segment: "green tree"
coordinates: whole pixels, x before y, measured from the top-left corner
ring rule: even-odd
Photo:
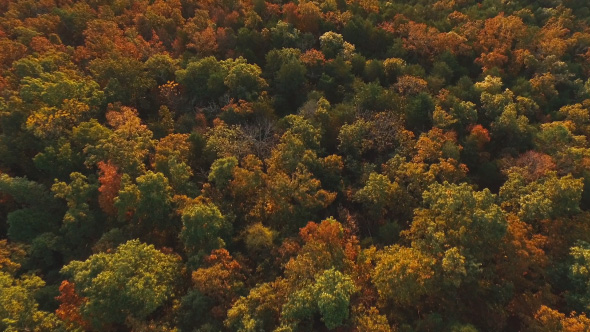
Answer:
[[[393,212],[397,205],[395,202],[400,201],[402,196],[402,190],[398,184],[389,180],[387,176],[372,172],[370,174],[365,186],[358,190],[354,195],[353,200],[363,204],[364,211],[368,211],[368,215],[377,220],[382,220],[386,217],[388,212]]]
[[[81,103],[93,107],[102,106],[105,97],[98,84],[90,78],[81,76],[78,73],[70,71],[54,71],[40,74],[38,78],[30,77],[23,78],[21,82],[19,93],[24,102],[30,105],[53,107],[59,107],[65,102],[69,100],[76,100]]]
[[[546,176],[540,178],[534,181],[527,181],[526,177],[516,169],[512,169],[513,171],[508,173],[508,179],[500,189],[499,195],[504,209],[516,213],[524,221],[530,222],[550,218],[555,218],[572,216],[580,212],[580,204],[583,188],[583,180],[574,178],[570,175],[560,177],[553,171],[548,172]]]
[[[67,254],[71,253],[73,258],[85,257],[84,252],[88,253],[87,244],[96,240],[98,235],[102,230],[100,223],[97,223],[96,209],[96,205],[98,190],[98,185],[89,181],[87,177],[79,173],[72,173],[70,176],[70,183],[60,182],[55,182],[51,189],[55,197],[66,201],[68,208],[64,215],[62,224],[60,229],[68,248]]]
[[[573,281],[574,291],[569,295],[576,303],[580,305],[583,310],[588,310],[590,307],[590,244],[583,241],[577,241],[574,246],[570,248],[570,255],[573,259],[573,263],[570,265],[569,278]]]
[[[266,65],[265,69],[266,75],[272,79],[270,82],[270,90],[275,96],[275,101],[276,109],[282,114],[291,113],[297,109],[304,101],[306,95],[305,91],[306,75],[307,70],[304,64],[300,60],[300,51],[296,49],[283,49],[281,50],[273,50],[267,53],[266,58]]]
[[[435,287],[434,276],[434,266],[436,263],[435,259],[417,249],[397,246],[393,246],[386,248],[378,254],[377,261],[375,268],[371,274],[373,283],[382,299],[401,305],[407,305],[418,306],[425,295],[431,295]]]
[[[319,37],[321,50],[327,58],[334,58],[339,55],[343,55],[347,47],[353,46],[345,42],[342,35],[332,31],[324,33],[320,38]]]
[[[467,267],[477,270],[476,266],[488,262],[498,250],[498,245],[505,233],[507,225],[505,217],[499,206],[495,204],[495,197],[489,190],[475,191],[466,184],[455,185],[444,182],[444,184],[433,184],[422,194],[425,207],[415,211],[415,216],[410,228],[403,233],[412,243],[412,247],[434,255],[444,254],[450,249],[456,247],[466,258]]]
[[[46,232],[56,231],[59,227],[59,209],[57,203],[44,186],[36,182],[20,177],[11,177],[6,174],[0,174],[0,192],[12,198],[21,208],[10,212],[7,216],[8,230],[8,234],[10,238],[16,241],[29,242],[38,236]]]
[[[148,76],[155,80],[158,85],[162,85],[170,81],[173,81],[175,77],[175,73],[178,69],[178,61],[166,54],[155,54],[146,60],[144,65],[147,72]]]
[[[186,88],[186,94],[190,98],[188,102],[192,106],[201,104],[207,101],[215,101],[225,93],[226,89],[224,82],[227,71],[214,57],[208,57],[192,62],[191,62],[183,69],[176,71],[176,80]]]
[[[136,184],[132,183],[129,177],[125,174],[122,178],[121,187],[117,198],[113,201],[119,212],[119,217],[124,220],[130,219],[134,224],[135,231],[142,235],[171,234],[177,230],[178,225],[171,221],[175,220],[171,218],[172,208],[172,189],[169,184],[168,179],[161,173],[156,173],[149,171],[145,174],[137,177]]]
[[[222,66],[227,67],[227,75],[224,79],[224,84],[228,87],[230,96],[239,99],[243,99],[249,101],[255,100],[268,85],[265,80],[261,77],[262,71],[258,65],[252,64],[248,64],[245,59],[241,58],[234,60],[224,60]]]
[[[229,184],[232,179],[234,170],[238,163],[238,159],[232,156],[232,157],[221,158],[214,161],[211,168],[208,178],[209,181],[214,184],[217,188],[221,189],[225,189]]]
[[[81,306],[81,313],[84,318],[89,321],[95,330],[102,331],[127,322],[131,319],[142,320],[173,298],[180,275],[180,258],[171,254],[166,254],[156,249],[151,245],[147,245],[135,239],[121,245],[112,253],[101,253],[90,256],[86,261],[73,261],[63,267],[62,272],[75,286],[76,292],[87,299]]]
[[[0,274],[0,327],[4,331],[11,332],[31,330],[43,332],[56,331],[64,331],[63,327],[55,315],[45,311],[39,310],[39,305],[35,298],[35,294],[46,284],[43,280],[37,276],[31,275],[26,275],[16,278],[8,273],[2,271]]]
[[[344,324],[349,317],[350,296],[355,293],[356,289],[350,277],[334,269],[328,269],[315,276],[315,282],[292,293],[285,304],[282,309],[282,316],[283,324],[295,328],[300,321],[313,319],[313,315],[317,312],[321,315],[321,319],[329,330],[334,329]]]
[[[233,330],[243,332],[253,332],[262,330],[267,331],[272,331],[275,327],[279,325],[279,319],[282,303],[283,305],[286,288],[286,282],[283,278],[276,281],[261,284],[251,289],[247,296],[243,296],[236,300],[228,311],[226,320],[223,322],[227,327]]]
[[[221,213],[215,205],[211,203],[196,203],[188,206],[183,210],[181,218],[183,226],[179,235],[184,245],[186,252],[191,256],[208,254],[211,250],[225,247],[225,241],[231,233],[232,224]]]
[[[56,331],[64,331],[60,321],[51,313],[39,309],[39,305],[36,298],[41,288],[45,286],[45,282],[38,276],[30,274],[23,274],[17,277],[17,272],[21,268],[20,261],[22,261],[25,255],[24,250],[16,246],[9,243],[5,240],[0,240],[0,327],[3,331],[14,332],[18,331],[31,330],[43,332]]]
[[[148,95],[148,91],[156,86],[156,82],[153,78],[149,77],[147,72],[144,69],[145,65],[141,62],[133,58],[122,56],[96,59],[90,62],[88,67],[94,77],[104,88],[106,100],[108,102],[121,102],[126,105],[131,105],[135,107],[145,106],[145,102]]]

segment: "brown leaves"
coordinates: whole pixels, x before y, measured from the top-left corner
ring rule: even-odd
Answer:
[[[216,36],[216,31],[212,27],[208,27],[203,30],[196,32],[191,36],[190,41],[186,44],[186,48],[195,52],[201,56],[204,57],[216,54],[218,47]]]
[[[99,181],[102,184],[99,188],[99,195],[98,200],[101,208],[108,216],[117,216],[117,210],[114,204],[114,200],[117,195],[120,188],[121,180],[121,175],[118,171],[118,168],[109,161],[106,163],[101,160],[98,164],[100,174]]]
[[[475,60],[486,70],[495,67],[501,68],[509,61],[508,54],[513,48],[515,44],[522,42],[527,33],[527,27],[523,22],[521,18],[514,16],[505,17],[503,13],[491,18],[487,19],[478,34],[474,46],[475,50],[482,54]]]
[[[385,22],[380,25],[380,28],[386,31],[402,38],[405,49],[416,54],[421,58],[432,60],[436,56],[446,51],[456,55],[465,54],[472,48],[467,44],[467,38],[454,32],[441,32],[434,27],[429,26],[423,23],[419,23],[409,20],[399,13],[391,22]]]
[[[531,331],[552,332],[584,332],[588,330],[588,326],[590,326],[590,319],[583,313],[579,315],[575,312],[570,313],[570,315],[566,317],[566,315],[544,305],[542,305],[535,315],[534,320],[531,327]]]
[[[205,258],[206,267],[200,268],[192,273],[192,279],[196,289],[215,300],[218,304],[212,308],[212,314],[217,318],[224,318],[227,311],[233,302],[237,299],[238,291],[243,287],[243,283],[245,279],[243,266],[233,258],[226,249],[218,249],[212,251],[210,255]]]
[[[59,287],[60,295],[55,298],[61,303],[59,307],[56,311],[56,315],[67,324],[70,329],[82,328],[84,330],[90,330],[90,324],[81,316],[80,307],[87,299],[79,296],[76,292],[74,283],[64,280]]]
[[[4,271],[10,273],[14,273],[20,269],[21,265],[19,262],[24,258],[26,253],[22,248],[17,245],[10,243],[7,240],[3,239],[0,242],[0,271]]]

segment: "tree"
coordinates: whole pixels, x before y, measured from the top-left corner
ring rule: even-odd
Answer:
[[[83,33],[84,37],[84,45],[80,46],[76,49],[77,57],[83,59],[96,59],[107,58],[112,55],[132,58],[137,59],[140,55],[137,45],[125,37],[125,33],[115,22],[101,19],[94,19],[87,22],[86,28]]]
[[[202,30],[194,32],[190,38],[189,42],[186,44],[186,48],[194,51],[201,56],[215,56],[218,52],[218,44],[216,38],[216,31],[210,25]]]
[[[260,223],[256,223],[249,226],[244,232],[244,242],[248,250],[256,255],[255,253],[262,254],[273,247],[273,243],[275,239],[277,234],[269,228],[264,226]]]
[[[475,50],[482,53],[476,60],[483,67],[484,71],[488,70],[494,67],[500,68],[509,61],[508,53],[524,39],[527,33],[527,27],[523,22],[521,18],[516,16],[506,16],[502,13],[494,17],[487,19],[478,34],[475,46]]]
[[[85,167],[84,162],[83,147],[77,146],[70,135],[65,135],[67,136],[59,137],[55,143],[45,147],[43,151],[38,153],[33,159],[36,168],[43,173],[48,175],[49,178],[64,180],[68,179],[69,175],[74,172],[85,172]]]
[[[85,261],[73,261],[62,268],[62,273],[74,284],[75,292],[88,300],[81,304],[80,311],[83,318],[89,322],[94,330],[101,331],[127,322],[128,318],[143,320],[149,315],[174,297],[176,286],[180,276],[180,258],[171,254],[166,254],[137,240],[132,240],[120,245],[113,253],[101,253],[92,255]]]
[[[43,107],[33,114],[28,117],[26,124],[27,129],[33,132],[36,137],[43,139],[55,139],[62,136],[67,136],[72,128],[82,122],[91,118],[92,114],[89,106],[75,100],[66,100],[60,108],[52,107]]]
[[[129,177],[125,175],[122,178],[121,186],[118,195],[114,201],[115,206],[118,210],[119,214],[119,218],[123,221],[129,220],[133,222],[132,227],[138,234],[155,236],[157,238],[164,240],[174,232],[178,226],[171,217],[172,209],[172,189],[169,185],[168,179],[161,173],[155,173],[149,170],[147,173],[136,178],[136,184],[132,183]]]
[[[582,179],[577,179],[569,175],[562,177],[557,176],[556,172],[552,171],[547,172],[547,175],[531,182],[527,182],[524,176],[514,169],[508,175],[508,179],[500,189],[499,197],[501,198],[503,208],[518,214],[521,219],[527,222],[549,218],[554,218],[571,216],[580,212],[579,206],[582,195],[583,183]]]
[[[423,132],[431,128],[432,124],[432,118],[435,107],[434,102],[430,96],[430,95],[424,92],[421,92],[416,95],[408,98],[405,110],[406,126],[415,132]],[[404,87],[403,89],[408,89],[408,87]],[[413,90],[413,87],[409,88]]]
[[[59,228],[59,222],[60,218],[56,202],[45,187],[37,182],[31,181],[25,178],[15,177],[11,177],[6,174],[0,174],[0,192],[10,196],[21,208],[10,212],[7,216],[8,232],[9,237],[16,241],[29,242],[43,233],[55,231]]]
[[[45,72],[40,74],[38,78],[34,77],[26,77],[21,80],[19,94],[23,101],[31,105],[61,108],[63,104],[71,100],[76,101],[75,105],[83,104],[93,108],[100,106],[104,103],[104,92],[100,90],[98,83],[88,77],[81,76],[77,71],[61,71]],[[72,115],[67,115],[75,117],[80,115],[75,113]]]
[[[589,152],[584,139],[582,135],[574,135],[573,131],[576,126],[570,121],[555,121],[550,123],[542,124],[535,138],[535,145],[539,151],[547,154],[553,157],[560,170],[565,174],[570,173],[577,175],[582,175],[581,169],[585,169],[584,164]]]
[[[116,216],[117,210],[114,204],[115,203],[115,199],[120,189],[121,181],[121,174],[118,173],[118,168],[109,162],[106,163],[102,161],[98,163],[100,175],[98,179],[101,185],[98,189],[99,193],[98,200],[100,206],[104,213],[110,216]]]
[[[80,173],[72,173],[70,176],[70,183],[58,182],[54,183],[51,189],[55,197],[66,201],[68,208],[63,217],[63,221],[60,229],[65,241],[65,244],[68,248],[67,252],[76,253],[75,258],[81,257],[88,243],[95,239],[102,229],[101,225],[96,221],[95,210],[91,204],[96,201],[96,197],[98,186],[94,183],[89,183],[88,178]]]
[[[38,304],[34,297],[36,292],[46,284],[40,277],[32,275],[25,275],[16,279],[13,275],[4,272],[0,272],[0,327],[5,331],[14,331],[31,330],[47,332],[60,330],[61,324],[55,315],[38,309]]]
[[[331,59],[335,58],[340,55],[346,58],[351,56],[354,51],[354,45],[344,41],[342,35],[334,32],[333,31],[329,31],[320,36],[320,44],[321,50],[326,57],[327,58]]]
[[[13,331],[32,330],[45,332],[54,331],[60,331],[63,327],[55,315],[39,309],[39,305],[35,297],[46,283],[39,277],[32,274],[24,274],[17,277],[17,272],[21,267],[20,262],[24,258],[25,254],[24,250],[18,246],[9,243],[5,240],[0,240],[0,327],[5,331]]]
[[[351,170],[358,171],[359,163],[363,160],[379,163],[385,162],[395,154],[406,156],[413,149],[414,141],[414,134],[410,131],[405,129],[401,118],[389,112],[378,113],[367,119],[360,118],[349,124],[343,124],[338,135],[339,142],[338,149],[345,157],[346,166]]]
[[[188,134],[175,134],[171,133],[159,141],[155,147],[156,151],[153,164],[156,171],[161,172],[169,179],[171,187],[176,191],[185,193],[193,189],[189,181],[194,172],[189,165],[190,145]]]
[[[304,285],[315,278],[314,277],[325,270],[333,269],[351,274],[354,262],[359,252],[360,248],[355,237],[337,221],[332,218],[324,220],[320,223],[308,222],[308,224],[300,229],[299,234],[304,243],[297,255],[288,261],[285,265],[285,277],[289,280],[290,284],[295,286]]]
[[[222,65],[227,69],[227,75],[224,79],[224,83],[229,90],[230,96],[239,99],[243,99],[249,101],[255,100],[268,85],[265,80],[261,77],[262,71],[258,65],[252,64],[248,64],[245,59],[241,58],[234,60],[225,60]]]
[[[135,59],[127,57],[113,57],[92,60],[89,64],[89,68],[97,82],[104,87],[106,101],[111,103],[118,102],[136,107],[145,107],[145,101],[149,90],[155,87],[157,83],[153,78],[149,77],[147,72],[144,69],[145,65],[141,62]]]
[[[64,279],[59,287],[60,295],[55,298],[60,302],[60,307],[56,310],[56,314],[66,325],[69,330],[75,330],[80,328],[86,330],[90,330],[90,326],[88,322],[82,318],[80,311],[81,305],[88,299],[80,297],[76,292],[74,286],[75,285]]]
[[[499,206],[495,204],[495,197],[489,190],[475,191],[466,184],[455,185],[447,183],[439,184],[434,183],[422,194],[426,208],[417,209],[411,228],[403,233],[412,243],[412,247],[433,254],[443,254],[453,247],[457,248],[466,260],[466,267],[474,268],[479,264],[484,264],[492,258],[497,249],[498,244],[506,232],[507,223],[504,215]]]
[[[299,41],[301,43],[301,31],[296,28],[292,24],[279,20],[274,27],[270,28],[270,42],[272,47],[278,49],[283,48],[296,47]]]
[[[270,87],[271,91],[275,93],[277,98],[276,103],[278,110],[286,109],[278,113],[291,113],[299,107],[304,100],[307,69],[299,59],[299,50],[282,49],[292,51],[292,55],[286,52],[281,52],[286,54],[274,53],[271,51],[266,55],[268,72],[273,75]],[[269,66],[274,62],[274,66]]]
[[[107,112],[106,117],[109,124],[113,129],[112,133],[104,130],[102,126],[98,125],[99,128],[80,128],[84,130],[92,130],[92,133],[82,132],[78,134],[89,135],[81,138],[85,140],[91,139],[91,142],[86,142],[85,152],[87,155],[86,163],[91,165],[96,164],[101,161],[109,160],[120,169],[122,173],[138,176],[144,172],[145,168],[145,162],[150,149],[153,145],[152,137],[153,133],[142,122],[138,115],[137,110],[127,107],[122,107],[118,109],[115,107]],[[91,134],[96,134],[100,135],[96,142],[93,138]]]
[[[357,191],[354,195],[354,200],[362,204],[369,215],[377,221],[382,221],[389,211],[394,211],[397,204],[393,203],[401,200],[402,190],[396,182],[392,183],[387,176],[372,172],[364,187]]]
[[[391,332],[392,328],[384,315],[380,313],[378,309],[374,307],[372,307],[365,310],[356,312],[355,323],[358,329],[366,331],[381,332]]]
[[[566,121],[569,121],[573,124],[574,128],[572,129],[574,134],[582,134],[586,135],[590,134],[590,117],[587,110],[588,104],[577,104],[569,105],[564,106],[559,109],[559,113],[563,118],[564,116]]]
[[[144,12],[138,14],[135,20],[139,30],[145,39],[150,39],[153,33],[162,41],[164,45],[169,46],[172,44],[176,30],[180,26],[186,21],[182,16],[182,11],[181,1],[177,0],[175,1],[156,1],[150,4]]]
[[[211,203],[198,203],[190,205],[183,209],[181,217],[183,226],[179,236],[183,243],[186,251],[191,256],[202,256],[210,252],[215,249],[220,249],[225,246],[225,242],[231,233],[232,227],[231,223],[224,217],[216,206]]]
[[[318,274],[315,278],[315,283],[309,285],[291,294],[282,309],[282,324],[295,328],[301,320],[312,319],[315,312],[319,312],[322,320],[327,328],[331,330],[343,325],[349,316],[350,297],[354,294],[356,290],[351,278],[334,269],[330,269]]]
[[[574,259],[569,270],[569,276],[573,283],[574,288],[572,293],[570,296],[570,301],[579,306],[582,309],[587,311],[590,306],[590,284],[589,271],[588,267],[590,263],[590,245],[584,241],[577,241],[570,249],[570,256]]]
[[[241,292],[244,286],[245,274],[245,270],[243,266],[231,256],[227,250],[223,249],[211,250],[210,254],[205,257],[203,265],[192,273],[192,280],[196,289],[204,295],[212,298],[216,305],[210,312],[218,318],[225,316],[227,310],[231,304]]]
[[[236,157],[242,157],[251,153],[252,151],[252,143],[248,138],[241,127],[236,125],[229,126],[222,121],[216,122],[214,127],[210,128],[206,135],[207,141],[204,149],[207,154],[211,154],[213,160],[217,158]]]
[[[266,176],[262,170],[262,161],[252,155],[247,155],[242,161],[241,167],[232,168],[232,178],[229,184],[229,190],[231,193],[234,208],[238,217],[242,216],[247,217],[255,205],[264,187]],[[219,165],[224,167],[218,170],[222,171],[228,170],[232,162],[230,158]],[[219,175],[224,176],[229,173],[219,172]],[[218,176],[216,175],[212,182],[216,183]],[[226,179],[225,177],[219,177],[222,181]]]
[[[518,115],[517,107],[516,104],[507,105],[502,112],[491,125],[491,134],[495,139],[494,141],[500,144],[508,145],[509,144],[521,150],[528,148],[530,146],[534,132],[534,128],[530,125],[527,117],[523,115]]]
[[[434,266],[436,262],[432,257],[423,253],[419,250],[405,247],[393,246],[385,249],[379,254],[375,268],[372,272],[372,281],[382,299],[401,305],[410,305],[415,306],[419,305],[423,296],[432,295],[434,284]]]
[[[227,73],[225,68],[213,57],[208,57],[192,62],[191,62],[183,69],[176,71],[176,81],[183,85],[188,96],[192,96],[188,103],[192,106],[198,105],[207,101],[215,101],[222,96],[226,89],[224,85],[224,80]]]
[[[295,23],[297,28],[303,32],[307,32],[315,34],[318,32],[321,20],[321,12],[319,7],[313,2],[310,1],[300,2],[297,8],[297,20]]]
[[[222,190],[226,188],[230,183],[233,176],[234,170],[238,164],[238,158],[231,156],[233,157],[220,158],[214,161],[211,167],[210,174],[209,172],[208,180],[217,187]]]
[[[160,86],[168,82],[173,81],[175,77],[175,73],[178,69],[178,61],[166,54],[155,54],[146,60],[144,65],[145,69],[150,77]]]
[[[577,314],[573,312],[568,316],[558,311],[544,305],[542,305],[536,313],[527,331],[543,332],[547,331],[572,332],[584,331],[590,325],[590,318],[587,317],[585,313]]]
[[[298,170],[293,174],[289,175],[282,172],[274,172],[267,175],[265,187],[257,200],[256,204],[250,214],[254,218],[268,221],[272,226],[291,231],[298,228],[308,221],[318,218],[319,213],[327,208],[336,198],[336,193],[330,192],[322,188],[320,181],[313,177],[309,171],[303,170]]]
[[[236,331],[256,331],[261,329],[267,331],[271,331],[279,325],[279,319],[281,308],[285,300],[286,292],[286,282],[283,278],[278,280],[258,285],[250,290],[247,296],[243,296],[236,300],[228,311],[224,324],[229,328]]]

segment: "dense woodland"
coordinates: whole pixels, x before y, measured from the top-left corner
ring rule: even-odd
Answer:
[[[0,0],[0,331],[166,331],[170,332],[423,331],[473,332],[478,331],[590,331],[590,4],[585,0],[299,0]]]

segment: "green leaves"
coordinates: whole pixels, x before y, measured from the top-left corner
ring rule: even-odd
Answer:
[[[436,254],[442,253],[451,247],[458,247],[469,252],[469,256],[480,262],[484,259],[489,258],[497,249],[497,244],[506,232],[507,223],[503,213],[499,206],[495,204],[495,196],[489,190],[475,191],[467,184],[455,185],[444,182],[444,184],[433,184],[424,192],[423,197],[426,208],[416,210],[414,219],[410,229],[404,233],[412,242],[412,246]]]
[[[349,316],[350,297],[357,291],[351,278],[333,269],[325,271],[316,278],[316,283],[314,286],[315,295],[319,311],[326,326],[330,330],[342,325]]]
[[[136,226],[136,230],[141,234],[155,230],[161,231],[174,229],[175,225],[171,223],[172,203],[172,189],[169,184],[168,179],[161,173],[148,172],[136,178],[136,183],[133,183],[130,177],[126,174],[122,176],[121,183],[121,188],[117,196],[114,201],[114,205],[118,209],[120,221],[125,221],[129,220],[134,222]]]
[[[0,240],[0,330],[13,332],[31,330],[43,332],[56,331],[60,331],[61,324],[53,314],[38,309],[39,306],[36,300],[36,296],[41,288],[45,286],[45,282],[40,277],[30,274],[23,274],[17,277],[16,272],[20,267],[19,260],[23,258],[25,252],[20,248],[10,244],[4,240]]]
[[[234,169],[238,164],[237,158],[233,157],[228,157],[215,160],[211,167],[211,170],[207,179],[211,182],[216,186],[221,189],[227,187],[232,178]]]
[[[206,101],[212,101],[217,102],[220,97],[226,92],[233,98],[251,101],[256,99],[267,86],[266,81],[261,78],[262,71],[258,65],[248,64],[244,58],[231,59],[219,61],[212,57],[208,57],[189,63],[186,68],[176,72],[176,76],[179,83],[185,86],[191,93],[192,97],[191,104],[196,105],[202,104]]]
[[[18,278],[4,272],[0,272],[0,329],[7,332],[28,331],[40,331],[44,332],[55,331],[59,331],[61,324],[53,314],[38,309],[38,304],[35,299],[35,293],[46,284],[39,276],[25,275]]]
[[[73,99],[88,105],[92,107],[96,107],[102,104],[104,100],[104,95],[97,83],[88,78],[80,78],[76,73],[57,71],[50,73],[42,73],[39,78],[26,77],[22,80],[21,85],[20,96],[25,102],[30,104],[45,105],[49,107],[58,107],[62,105],[64,101]]]
[[[122,324],[126,322],[126,317],[143,320],[172,297],[180,274],[179,257],[163,253],[152,246],[144,244],[135,239],[119,246],[114,253],[101,253],[90,256],[86,261],[74,261],[65,266],[62,271],[76,286],[76,291],[88,300],[82,304],[81,312],[85,319],[89,320],[95,329],[102,330],[115,323]]]
[[[584,241],[577,241],[574,246],[570,248],[570,255],[573,259],[573,261],[569,267],[569,276],[574,286],[571,293],[567,296],[575,303],[580,305],[585,310],[590,310],[590,244]]]
[[[380,297],[398,304],[405,305],[414,305],[418,304],[422,296],[431,293],[433,285],[433,281],[435,260],[419,250],[412,248],[395,246],[387,248],[379,254],[376,267],[372,273],[372,280],[379,293]]]
[[[356,292],[356,288],[350,277],[334,269],[328,269],[315,276],[315,283],[309,285],[293,293],[283,307],[282,314],[282,318],[287,325],[297,325],[299,321],[312,318],[313,314],[317,312],[321,315],[323,321],[327,328],[331,330],[342,325],[348,319],[349,315],[350,298]]]
[[[363,204],[366,210],[378,218],[379,218],[386,212],[385,209],[388,208],[393,209],[395,205],[394,203],[401,198],[401,189],[397,183],[392,183],[387,176],[372,172],[369,176],[369,178],[365,186],[355,193],[354,200]]]
[[[181,218],[183,226],[179,236],[183,243],[186,250],[189,255],[204,254],[208,254],[211,250],[221,248],[225,246],[224,240],[230,233],[231,229],[231,225],[228,220],[224,217],[216,206],[210,203],[197,203],[190,205],[183,210]]]
[[[262,72],[259,66],[246,63],[246,61],[241,58],[232,63],[227,60],[229,69],[227,75],[224,80],[224,84],[229,88],[229,93],[233,98],[248,100],[248,101],[255,100],[264,89],[268,86],[265,80],[260,77]]]
[[[456,185],[445,182],[432,184],[423,194],[424,208],[416,209],[414,218],[409,230],[401,232],[403,236],[412,243],[410,248],[397,245],[389,247],[377,255],[377,263],[374,270],[371,274],[372,280],[382,299],[397,306],[420,308],[428,303],[427,297],[442,303],[449,300],[457,290],[479,285],[474,288],[480,291],[486,289],[476,283],[482,278],[489,278],[494,272],[494,258],[499,252],[499,247],[506,233],[507,222],[503,212],[495,202],[495,197],[486,189],[482,191],[475,191],[467,184]]]
[[[552,218],[565,217],[577,214],[581,211],[579,205],[582,197],[583,179],[577,179],[570,175],[562,177],[558,177],[556,173],[552,171],[548,172],[547,175],[537,180],[527,183],[523,176],[516,171],[510,173],[506,182],[500,190],[500,197],[503,201],[502,206],[508,210],[516,213],[525,221],[532,222],[530,221]]]

